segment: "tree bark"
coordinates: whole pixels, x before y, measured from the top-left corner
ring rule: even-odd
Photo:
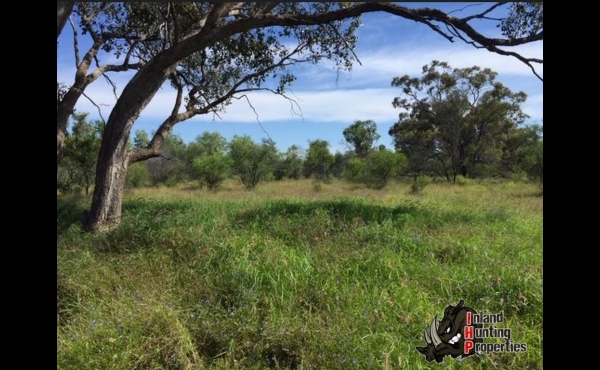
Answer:
[[[75,1],[69,1],[65,2],[57,2],[57,39],[60,34],[66,22],[70,15],[74,5]]]

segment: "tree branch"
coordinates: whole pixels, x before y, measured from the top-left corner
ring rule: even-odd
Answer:
[[[77,29],[74,23],[70,17],[69,16],[69,21],[73,31],[73,36],[74,40],[73,42],[75,61],[75,67],[79,69],[80,59],[78,43],[78,34]]]
[[[102,113],[99,105],[94,102],[88,95],[83,92],[82,95],[86,98],[97,108],[99,116],[100,116],[101,120],[105,123],[106,121],[102,115]]]

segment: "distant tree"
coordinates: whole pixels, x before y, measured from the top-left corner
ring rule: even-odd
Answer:
[[[281,171],[283,176],[293,179],[298,180],[302,175],[304,165],[304,161],[306,154],[302,148],[296,145],[293,145],[288,148],[286,152],[282,154],[282,164]]]
[[[217,153],[225,153],[227,149],[227,141],[220,133],[216,132],[204,132],[204,133],[196,137],[195,140],[188,145],[188,150],[193,153],[193,156],[196,157],[202,155],[209,155]]]
[[[186,145],[182,138],[177,134],[169,134],[165,139],[164,144],[164,148],[160,157],[154,157],[147,161],[147,165],[150,175],[150,182],[155,186],[160,184],[173,185],[182,181],[189,177],[190,165],[186,160]]]
[[[136,148],[146,148],[150,141],[148,134],[145,130],[136,130],[135,132],[135,136],[133,140],[133,147]]]
[[[260,181],[266,179],[272,172],[277,159],[277,149],[274,142],[270,140],[263,139],[261,144],[256,144],[249,135],[239,136],[235,135],[229,144],[229,154],[232,160],[232,169],[234,174],[238,176],[247,190],[250,190],[256,187]]]
[[[362,121],[357,119],[352,125],[343,130],[343,135],[346,142],[350,144],[358,157],[365,158],[370,151],[377,140],[379,140],[380,136],[377,132],[377,127],[375,122],[371,120]]]
[[[76,113],[73,115],[74,121],[71,128],[71,132],[65,140],[64,155],[64,162],[59,169],[59,187],[65,190],[80,188],[84,189],[87,197],[90,188],[93,183],[98,155],[104,123],[98,120],[90,123],[86,119],[89,113]]]
[[[346,179],[352,182],[361,183],[366,185],[371,188],[380,189],[384,188],[392,178],[397,175],[405,159],[403,155],[389,150],[384,147],[370,152],[366,158],[355,157],[350,160],[344,174]]]
[[[417,164],[428,169],[434,169],[453,183],[459,174],[465,177],[486,175],[501,160],[503,143],[512,130],[516,129],[528,116],[522,112],[520,106],[526,99],[526,94],[522,92],[514,93],[496,80],[497,73],[487,68],[474,67],[458,69],[453,69],[445,62],[434,61],[429,65],[424,66],[422,78],[414,78],[407,75],[393,78],[392,86],[402,88],[403,95],[394,99],[393,106],[402,109],[398,122],[393,125],[389,132],[393,137],[397,150],[406,154],[413,171]]]
[[[501,176],[509,177],[521,173],[532,179],[537,179],[543,182],[543,127],[537,124],[533,124],[512,131],[505,140],[500,164],[498,170]]]
[[[141,187],[146,186],[150,183],[150,176],[149,171],[147,166],[147,162],[145,163],[140,162],[132,165],[127,173],[126,184],[128,188],[137,188]]]
[[[343,174],[351,158],[355,157],[355,153],[352,151],[347,151],[343,153],[338,151],[335,152],[334,157],[333,163],[330,168],[330,172],[333,176],[338,177],[343,177]]]
[[[198,180],[201,186],[205,186],[209,189],[215,189],[221,185],[223,181],[229,177],[232,165],[232,158],[221,152],[214,152],[214,153],[202,155],[195,158],[192,164],[192,177]]]
[[[226,155],[227,145],[227,141],[219,132],[204,132],[203,134],[196,137],[194,141],[187,146],[187,157],[191,162],[191,177],[199,181],[201,186],[205,186],[211,189],[215,189],[230,175],[232,163],[231,157]]]
[[[334,157],[329,150],[329,143],[325,140],[318,140],[309,141],[309,147],[305,163],[305,175],[312,176],[318,179],[324,179],[328,178],[330,174],[329,171],[334,161]]]

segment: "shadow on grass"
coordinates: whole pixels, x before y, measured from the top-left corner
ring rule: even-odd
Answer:
[[[82,216],[86,207],[83,197],[75,196],[63,196],[57,198],[57,233],[59,236],[74,225],[82,226],[81,225]]]
[[[304,202],[301,203],[292,201],[280,200],[270,202],[259,208],[240,213],[234,218],[234,225],[241,226],[256,223],[266,226],[275,217],[279,217],[287,219],[296,219],[300,218],[306,221],[312,221],[318,218],[327,218],[335,221],[344,222],[359,219],[364,223],[377,223],[381,224],[387,220],[396,220],[400,215],[407,214],[414,214],[418,211],[417,207],[411,204],[394,207],[390,207],[374,204],[368,204],[350,200],[326,201]]]
[[[268,229],[280,226],[285,226],[286,222],[298,224],[307,224],[312,227],[319,227],[321,222],[336,227],[363,225],[383,224],[391,222],[395,228],[400,228],[408,222],[414,222],[430,228],[435,228],[449,224],[467,223],[476,221],[483,216],[464,211],[439,211],[408,202],[394,207],[353,200],[344,200],[301,202],[278,200],[267,203],[259,208],[239,213],[232,220],[234,228],[257,227]]]

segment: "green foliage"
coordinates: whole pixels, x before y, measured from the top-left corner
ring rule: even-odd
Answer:
[[[508,17],[504,18],[498,26],[501,30],[503,35],[511,39],[514,39],[522,37],[528,37],[534,35],[543,30],[543,2],[515,2],[510,5]]]
[[[346,168],[344,169],[343,176],[348,181],[356,183],[364,183],[367,178],[367,166],[366,159],[362,158],[355,157],[350,159],[349,158]]]
[[[256,144],[249,135],[240,136],[236,135],[229,144],[229,154],[232,160],[232,169],[234,174],[238,176],[248,191],[255,188],[261,180],[267,179],[271,174],[277,160],[277,150],[274,142],[270,140],[264,139],[261,144]]]
[[[274,171],[274,175],[275,179],[279,180],[285,177],[288,178],[297,180],[301,178],[304,168],[304,161],[305,153],[298,145],[291,145],[286,152],[279,155],[278,161]]]
[[[150,140],[148,134],[145,130],[136,130],[135,132],[135,136],[133,142],[133,147],[136,148],[144,148],[149,144]]]
[[[424,188],[432,182],[432,178],[430,176],[424,175],[415,179],[411,185],[410,190],[412,194],[420,194]]]
[[[458,175],[469,177],[495,175],[501,165],[508,138],[519,132],[518,126],[528,117],[521,110],[520,106],[527,98],[523,92],[514,93],[496,80],[497,73],[487,68],[474,67],[458,69],[453,69],[445,62],[434,61],[429,65],[424,65],[422,78],[413,78],[407,75],[393,78],[392,85],[401,88],[403,95],[394,99],[393,106],[406,111],[399,114],[399,120],[388,132],[393,138],[397,150],[405,154],[408,160],[409,171],[415,178],[423,173],[441,175],[452,183]]]
[[[374,144],[381,136],[377,133],[377,127],[375,122],[371,120],[362,121],[357,119],[353,124],[346,128],[343,132],[344,139],[351,145],[353,146],[355,152],[358,157],[366,157],[371,150]]]
[[[354,153],[350,151],[343,153],[337,151],[334,155],[333,163],[330,168],[330,173],[334,176],[339,178],[344,176],[344,171],[345,171],[350,159],[354,157]]]
[[[75,121],[72,124],[70,131],[64,142],[63,158],[58,170],[57,187],[63,191],[78,191],[83,188],[87,196],[90,188],[94,182],[95,172],[104,124],[102,121],[98,121],[90,122],[86,121],[87,113],[74,113],[73,117]]]
[[[366,158],[355,157],[349,160],[348,165],[345,171],[345,178],[350,181],[367,185],[369,188],[382,189],[386,186],[390,179],[396,176],[401,168],[402,163],[405,162],[403,154],[393,152],[384,148],[368,153]]]
[[[170,134],[164,139],[162,156],[150,159],[145,162],[150,175],[151,185],[156,186],[161,184],[166,185],[174,185],[189,177],[189,172],[190,164],[187,157],[187,149],[186,145],[180,136],[175,134]]]
[[[127,173],[126,183],[126,187],[131,188],[137,188],[146,186],[150,184],[150,175],[147,167],[144,163],[140,162],[136,162],[129,166]]]
[[[199,181],[201,186],[205,186],[211,189],[216,189],[229,176],[232,165],[232,161],[231,157],[227,156],[223,153],[219,152],[214,152],[216,153],[202,155],[194,159],[192,166],[193,177]]]
[[[470,184],[470,179],[467,178],[461,175],[458,175],[455,180],[455,183],[461,186],[465,186]]]
[[[204,132],[203,134],[196,137],[195,140],[188,145],[188,153],[190,153],[193,158],[204,155],[210,155],[218,153],[224,154],[227,149],[227,140],[218,132]]]
[[[330,144],[325,140],[315,140],[309,142],[309,148],[305,163],[305,175],[308,177],[312,176],[318,179],[325,179],[329,177],[329,170],[334,162],[334,158],[328,148]]]

